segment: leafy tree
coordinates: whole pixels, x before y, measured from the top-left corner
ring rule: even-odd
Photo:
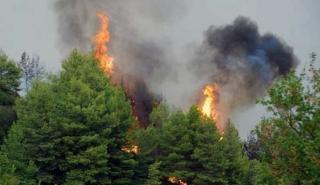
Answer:
[[[268,109],[272,113],[269,117],[264,119],[257,128],[257,132],[258,138],[261,144],[262,154],[262,161],[269,169],[264,171],[271,171],[271,175],[278,184],[320,184],[320,127],[319,123],[320,119],[320,69],[315,68],[313,64],[316,58],[313,57],[309,70],[298,76],[293,72],[277,81],[268,91],[268,97],[261,101]]]
[[[63,64],[63,69],[59,76],[54,77],[48,82],[35,82],[32,88],[25,97],[18,102],[17,107],[18,120],[17,125],[22,131],[22,138],[18,144],[21,144],[24,151],[22,156],[28,160],[33,162],[38,169],[37,176],[39,183],[45,184],[130,184],[136,162],[133,158],[133,154],[127,153],[121,150],[126,143],[126,134],[133,121],[131,114],[131,108],[122,90],[114,87],[110,84],[109,80],[98,67],[96,62],[91,55],[82,55],[75,50],[68,59]],[[12,160],[22,161],[16,155]],[[6,154],[15,150],[7,148]]]
[[[19,69],[14,62],[14,61],[7,59],[9,58],[5,55],[0,53],[0,144],[2,143],[5,136],[12,123],[15,121],[16,117],[15,110],[14,106],[16,97],[18,97],[18,94],[20,82],[19,83],[20,75],[20,71]]]

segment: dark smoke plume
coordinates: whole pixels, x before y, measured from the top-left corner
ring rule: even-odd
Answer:
[[[219,85],[221,89],[221,97],[220,108],[225,112],[230,112],[239,106],[248,105],[254,102],[259,97],[265,93],[267,87],[278,77],[286,74],[297,65],[297,60],[292,51],[294,50],[273,34],[260,35],[257,25],[246,17],[237,17],[232,24],[221,27],[215,27],[211,26],[205,33],[205,40],[199,51],[197,56],[192,64],[196,66],[195,75],[205,75],[207,83],[215,83]]]

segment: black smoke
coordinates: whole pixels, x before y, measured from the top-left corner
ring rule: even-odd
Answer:
[[[245,17],[237,17],[232,24],[220,27],[211,26],[205,33],[205,39],[192,63],[196,75],[203,75],[207,77],[206,81],[209,83],[215,83],[219,85],[221,89],[221,109],[227,112],[232,112],[232,110],[244,105],[249,105],[265,93],[267,87],[276,79],[280,76],[286,74],[297,65],[297,59],[293,53],[293,49],[276,36],[271,33],[260,35],[257,24]]]

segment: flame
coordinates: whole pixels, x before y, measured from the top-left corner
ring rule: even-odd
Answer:
[[[175,176],[172,176],[168,177],[168,182],[172,184],[185,185],[187,185],[187,182],[185,182],[177,177]]]
[[[114,61],[113,57],[109,56],[107,44],[108,44],[110,40],[109,25],[109,19],[107,15],[103,12],[99,12],[98,14],[97,12],[97,16],[100,20],[100,28],[97,34],[95,35],[94,40],[94,54],[95,56],[98,60],[101,68],[106,74],[110,75],[112,74],[114,69],[114,65],[113,61]]]
[[[202,92],[203,92],[204,100],[201,106],[200,105],[200,110],[204,116],[208,117],[213,119],[217,125],[217,127],[222,133],[222,125],[220,125],[220,115],[218,109],[218,100],[219,90],[218,85],[214,84],[212,85],[206,85],[204,88]]]
[[[218,96],[217,98],[218,93],[218,89],[217,85],[206,85],[203,90],[203,94],[205,98],[203,104],[201,108],[201,112],[206,116],[213,119],[214,121],[218,122],[219,118],[219,114],[217,108]]]
[[[139,152],[139,146],[137,145],[132,145],[128,147],[122,147],[121,150],[127,153],[131,153],[138,154]]]

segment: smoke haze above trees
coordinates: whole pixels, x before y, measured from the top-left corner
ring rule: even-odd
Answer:
[[[268,18],[261,20],[262,13],[251,14],[242,10],[260,11],[252,7],[253,1],[231,4],[245,6],[236,7],[234,12],[229,8],[216,8],[230,3],[214,1],[218,7],[207,7],[206,0],[192,4],[201,7],[203,17],[194,18],[188,25],[190,29],[181,29],[178,33],[187,37],[202,23],[207,22],[201,39],[197,38],[193,44],[182,49],[176,41],[177,34],[167,31],[178,25],[188,8],[184,5],[194,1],[120,0],[53,0],[50,5],[55,4],[55,15],[58,19],[52,28],[59,27],[59,49],[66,54],[73,48],[79,48],[63,61],[61,71],[45,79],[33,80],[42,75],[37,56],[34,61],[24,53],[19,64],[0,53],[0,144],[0,184],[16,185],[53,184],[142,184],[146,185],[173,184],[197,184],[201,185],[214,184],[295,184],[320,184],[320,100],[320,71],[316,53],[311,53],[311,64],[298,76],[296,50],[301,53],[298,42],[302,40],[307,43],[309,52],[315,47],[309,39],[320,40],[319,36],[309,35],[312,22],[295,26],[306,32],[292,34],[291,26],[300,22],[294,19],[302,14],[296,11],[297,17],[291,15],[294,1],[271,2],[267,4],[259,2],[259,6],[272,5],[271,7],[263,7],[274,20]],[[28,21],[34,23],[37,19],[36,12],[47,11],[38,4],[45,1],[36,0],[25,3],[20,1],[15,8],[4,8],[0,13],[3,18],[2,37],[16,35],[9,44],[0,40],[6,48],[15,47],[22,51],[28,51],[40,40],[42,47],[49,52],[55,52],[48,48],[54,29],[43,29],[43,25],[51,26],[50,18],[43,16],[45,21],[40,30],[49,30],[26,45],[16,31],[18,25],[24,25],[24,17],[20,17],[18,23],[14,18],[24,14],[26,9],[33,13]],[[252,107],[257,98],[261,99],[257,103],[267,110],[246,142],[242,142],[233,124],[248,129],[247,123],[240,123],[236,120],[225,120],[225,130],[220,130],[217,115],[228,119],[238,111],[241,117],[259,117],[255,114],[245,114],[245,108]],[[111,21],[111,44],[108,44],[109,32],[107,23],[101,23],[100,31],[105,37],[98,48],[92,41],[99,24],[96,12],[106,11]],[[108,56],[110,49],[110,57],[115,59],[115,74],[104,72],[96,50]],[[218,11],[217,16],[223,17],[220,22],[205,11]],[[26,93],[22,92],[21,75],[29,89]],[[22,37],[30,36],[26,25],[22,32]],[[266,29],[267,19],[274,25]],[[281,16],[284,12],[289,13],[279,17],[275,12],[281,10]],[[15,16],[10,16],[4,9],[12,11]],[[285,26],[289,33],[279,32]],[[7,6],[9,1],[4,1],[2,5]],[[38,27],[32,26],[35,34]],[[137,115],[137,109],[143,110]],[[172,105],[179,110],[171,109]],[[38,52],[42,58],[44,53]],[[54,63],[60,61],[53,58]]]
[[[59,26],[60,43],[65,52],[75,47],[90,52],[90,43],[97,27],[96,12],[106,11],[110,19],[111,38],[110,45],[110,52],[115,58],[115,63],[121,71],[121,80],[124,84],[138,82],[130,87],[145,86],[144,91],[149,91],[169,102],[172,107],[186,109],[192,104],[197,103],[199,94],[204,85],[214,83],[221,85],[220,99],[219,106],[228,119],[234,108],[250,105],[254,103],[256,99],[264,94],[267,87],[280,75],[285,74],[297,65],[297,59],[293,53],[293,49],[282,40],[272,34],[260,34],[256,23],[245,17],[238,17],[232,24],[220,27],[210,26],[205,33],[203,42],[199,41],[198,45],[190,53],[185,52],[181,55],[176,53],[177,49],[173,47],[171,38],[165,36],[162,32],[166,26],[175,25],[188,9],[186,4],[176,1],[135,1],[96,1],[73,0],[67,1],[60,0],[56,2],[55,7],[58,16]],[[133,94],[144,97],[150,93],[137,93],[134,87]],[[148,105],[152,98],[147,98],[143,104]],[[149,106],[142,112],[149,112]]]

